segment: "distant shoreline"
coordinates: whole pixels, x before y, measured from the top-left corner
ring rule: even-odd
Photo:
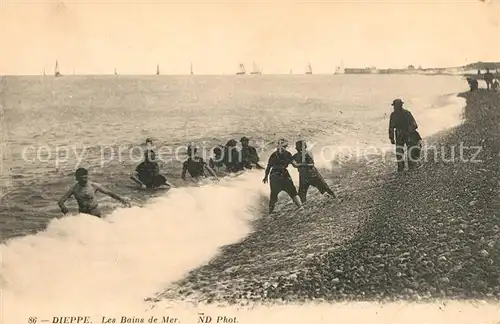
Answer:
[[[195,76],[232,76],[243,77],[247,76],[258,77],[262,75],[286,75],[290,76],[307,75],[345,75],[343,74],[353,75],[427,75],[431,76],[440,75],[468,77],[476,77],[479,75],[474,72],[490,69],[492,73],[499,74],[500,62],[478,62],[457,67],[445,67],[423,68],[421,66],[415,67],[412,64],[405,68],[379,68],[375,67],[355,68],[338,68],[335,72],[323,73],[259,73],[224,73],[194,74],[190,73],[176,74],[124,74],[116,73],[116,68],[114,73],[100,74],[78,74],[72,73],[66,74],[62,73],[57,77],[80,76],[113,76],[117,77],[122,76]],[[0,74],[0,76],[33,76],[56,77],[54,74],[22,74],[4,75]]]
[[[326,73],[268,73],[241,73],[234,71],[233,73],[199,74],[186,73],[184,74],[159,74],[154,73],[148,74],[124,74],[116,73],[116,67],[114,73],[104,74],[78,74],[72,73],[66,74],[62,73],[57,77],[80,76],[161,76],[229,76],[231,75],[241,77],[248,76],[252,76],[256,77],[260,75],[338,75],[349,74],[390,75],[394,74],[399,75],[443,75],[462,76],[466,77],[476,75],[471,73],[473,71],[484,71],[489,68],[494,74],[495,70],[500,70],[500,62],[483,62],[479,61],[468,65],[451,67],[432,67],[424,68],[420,66],[416,67],[413,65],[403,68],[379,68],[375,67],[355,68],[348,67],[342,68],[338,67],[337,71],[344,71],[341,73],[334,72]],[[39,76],[56,77],[52,74],[18,74],[6,75],[0,74],[0,76]]]

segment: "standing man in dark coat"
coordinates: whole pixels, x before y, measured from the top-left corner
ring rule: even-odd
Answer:
[[[404,159],[405,153],[404,147],[406,146],[408,165],[409,170],[415,169],[418,163],[420,157],[421,145],[421,139],[420,135],[417,131],[418,126],[411,112],[403,108],[403,101],[400,99],[395,99],[392,104],[394,111],[390,114],[389,129],[389,138],[392,144],[396,144],[396,153],[398,172],[404,171],[405,163]]]

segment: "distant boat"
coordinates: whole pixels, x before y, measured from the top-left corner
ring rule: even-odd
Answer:
[[[45,77],[46,74],[45,67],[43,70],[43,74]]]
[[[190,74],[193,75],[194,74],[193,70],[193,66],[191,62],[190,67]]]
[[[62,76],[60,72],[59,71],[58,61],[56,60],[55,66],[55,70],[54,74],[56,78],[57,77]]]
[[[310,63],[309,63],[306,70],[305,74],[312,74],[312,67]]]
[[[289,74],[293,74],[292,68],[291,70],[290,68]]]
[[[243,64],[241,63],[240,62],[239,67],[240,71],[235,74],[239,75],[243,75],[246,74],[246,70]]]
[[[117,72],[116,67],[114,70],[114,75],[118,75]]]
[[[157,64],[157,69],[156,74],[159,75],[160,73],[159,64]]]
[[[257,64],[254,61],[253,63],[253,72],[252,70],[251,74],[262,74],[262,70],[264,69],[259,68]]]

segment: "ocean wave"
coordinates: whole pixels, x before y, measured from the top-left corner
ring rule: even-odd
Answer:
[[[190,269],[209,261],[217,252],[217,248],[244,237],[251,229],[249,223],[258,213],[255,207],[267,188],[260,180],[260,174],[249,172],[241,177],[221,180],[218,184],[172,189],[163,196],[154,199],[142,208],[134,207],[129,209],[119,208],[103,219],[85,215],[76,215],[52,220],[44,232],[10,240],[0,246],[2,258],[2,277],[3,305],[10,315],[41,312],[49,307],[52,315],[58,312],[84,311],[95,312],[108,310],[128,304],[140,305],[142,298],[157,291],[159,287],[180,278]]]

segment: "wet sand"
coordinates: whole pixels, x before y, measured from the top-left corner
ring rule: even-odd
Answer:
[[[186,278],[150,300],[178,298],[205,303],[281,303],[311,300],[392,300],[396,299],[421,300],[438,298],[457,299],[498,299],[500,295],[500,228],[498,175],[500,168],[498,157],[500,146],[500,93],[482,91],[460,94],[467,99],[464,124],[425,141],[440,148],[435,156],[427,152],[429,157],[418,171],[402,174],[395,174],[396,163],[387,158],[385,163],[352,165],[324,176],[345,200],[340,204],[321,197],[312,188],[308,205],[304,211],[297,213],[289,202],[275,216],[263,216],[255,223],[255,231],[241,242],[225,247],[218,256],[208,264],[191,272]],[[463,147],[480,147],[476,163],[459,160],[459,149],[461,142]],[[464,149],[463,159],[470,161],[477,149]],[[456,161],[450,161],[451,148],[455,147]],[[262,201],[261,211],[265,212],[267,201]]]

